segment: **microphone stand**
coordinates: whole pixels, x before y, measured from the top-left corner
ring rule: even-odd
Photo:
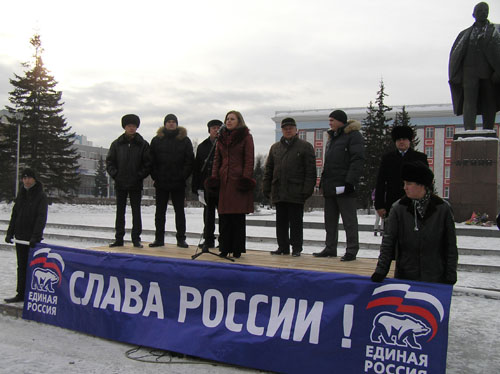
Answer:
[[[204,171],[208,166],[210,159],[214,152],[218,141],[218,138],[223,128],[225,128],[224,124],[223,126],[221,126],[218,132],[214,142],[209,153],[207,157],[204,161],[204,163],[200,171],[200,174],[203,174]],[[192,260],[194,260],[203,254],[207,253],[218,257],[219,258],[223,258],[232,262],[234,262],[234,259],[227,257],[223,257],[219,256],[219,254],[212,252],[210,250],[198,252],[199,247],[199,243],[198,245],[194,255],[191,256]],[[209,198],[207,194],[206,199],[206,203]],[[203,237],[203,232],[200,238],[200,242],[201,241],[201,237]]]

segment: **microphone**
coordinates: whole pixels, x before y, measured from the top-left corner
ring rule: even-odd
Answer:
[[[224,124],[226,123],[222,124],[217,132],[217,136],[219,136],[224,128],[226,128],[226,124]]]

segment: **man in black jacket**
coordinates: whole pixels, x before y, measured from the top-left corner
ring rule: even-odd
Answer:
[[[208,252],[209,248],[215,247],[215,214],[218,201],[218,194],[212,194],[204,188],[204,181],[212,175],[212,167],[215,151],[215,144],[219,129],[222,125],[222,121],[215,119],[207,122],[209,136],[198,146],[194,163],[192,181],[192,192],[197,195],[201,193],[204,197],[205,204],[203,213],[204,225],[203,235],[204,241],[201,245],[202,252]]]
[[[324,214],[326,234],[325,247],[321,252],[313,253],[314,257],[337,257],[339,216],[341,216],[346,234],[346,252],[340,261],[355,261],[359,248],[359,235],[358,231],[356,187],[363,172],[365,158],[364,154],[363,137],[360,131],[362,125],[359,121],[347,119],[347,114],[341,110],[335,110],[329,116],[330,131],[328,131],[329,139],[326,147],[324,165],[320,184],[325,200]]]
[[[405,125],[401,126],[394,126],[391,132],[391,135],[396,147],[396,149],[383,155],[379,169],[376,185],[374,206],[380,217],[384,219],[388,217],[390,209],[393,203],[405,195],[403,187],[403,181],[401,177],[401,170],[403,163],[416,161],[420,161],[428,166],[428,163],[426,154],[416,151],[411,148],[411,143],[414,137],[413,129],[408,126]]]
[[[164,245],[165,228],[167,207],[169,199],[171,198],[175,213],[177,247],[188,248],[186,241],[186,224],[184,208],[185,192],[186,182],[192,172],[194,156],[191,140],[187,136],[187,131],[184,127],[178,126],[178,118],[173,114],[168,114],[164,119],[164,125],[158,129],[157,134],[151,141],[151,149],[152,169],[151,173],[156,190],[155,233],[155,238],[154,242],[149,244],[150,247],[158,247]]]
[[[149,174],[150,165],[149,152],[149,145],[137,131],[140,124],[140,120],[138,116],[134,114],[128,114],[123,116],[121,122],[125,132],[111,144],[106,160],[107,168],[107,173],[115,180],[116,203],[115,241],[109,245],[110,247],[123,246],[124,242],[125,228],[125,216],[127,196],[129,196],[133,219],[131,236],[134,248],[142,248],[141,239],[142,228],[141,209],[141,201],[143,185],[143,181]]]
[[[34,248],[43,238],[43,232],[46,223],[48,206],[46,196],[43,190],[42,184],[37,180],[34,170],[27,168],[21,173],[23,185],[16,198],[5,240],[8,243],[13,243],[14,238],[19,241],[29,242],[29,245],[23,244],[16,242],[17,268],[17,295],[12,298],[4,299],[8,303],[19,302],[24,300],[25,287],[26,281],[26,273],[29,251],[30,247]]]

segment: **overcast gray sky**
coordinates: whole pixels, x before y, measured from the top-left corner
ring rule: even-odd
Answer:
[[[151,139],[167,113],[175,113],[193,141],[201,142],[207,135],[206,124],[212,118],[223,119],[228,110],[240,110],[254,137],[257,153],[266,154],[275,137],[273,118],[276,110],[322,109],[366,106],[375,99],[380,80],[384,79],[389,105],[433,104],[451,102],[447,79],[447,67],[450,48],[459,32],[473,24],[472,10],[477,1],[461,0],[368,0],[351,1],[324,0],[224,0],[102,1],[88,0],[84,2],[25,0],[3,4],[0,26],[0,107],[8,105],[9,79],[25,70],[20,63],[32,60],[33,49],[28,42],[35,32],[41,33],[44,63],[58,83],[57,89],[63,91],[64,114],[73,130],[88,137],[95,145],[107,147],[121,132],[120,119],[123,114],[136,112],[141,118],[140,132],[147,140]],[[500,23],[500,4],[490,2],[490,22]]]

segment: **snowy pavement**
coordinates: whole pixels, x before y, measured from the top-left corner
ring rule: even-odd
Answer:
[[[257,371],[194,359],[173,358],[174,363],[167,363],[171,357],[160,357],[145,350],[134,353],[133,357],[144,356],[144,363],[125,356],[134,346],[98,338],[65,329],[16,318],[3,314],[0,317],[0,351],[2,355],[1,373],[65,373],[69,371],[75,373],[155,373],[160,371],[170,373],[252,373]],[[447,374],[500,373],[500,313],[500,299],[454,292],[450,314]],[[112,227],[114,223],[114,207],[104,206],[90,206],[52,205],[49,209],[49,223],[69,223]],[[16,263],[15,252],[11,249],[0,250],[0,300],[14,295],[16,280]],[[500,273],[461,272],[457,286],[500,289]],[[458,237],[460,247],[500,250],[500,238]],[[186,209],[189,232],[201,232],[202,223],[199,209]],[[247,234],[252,236],[273,237],[274,228],[248,226]],[[143,207],[143,221],[146,229],[154,229],[154,207]],[[473,260],[500,265],[500,256],[465,256]],[[362,232],[359,239],[364,242],[379,243],[381,239],[368,232]],[[11,205],[0,204],[0,219],[10,219]],[[305,231],[304,238],[321,240],[322,230]],[[360,250],[360,257],[377,257],[377,250]],[[273,250],[277,246],[272,243],[258,243],[261,250]],[[172,230],[173,222],[172,210],[170,206],[167,221],[167,230]],[[62,244],[75,247],[92,246],[92,242],[69,243]],[[360,223],[371,223],[374,216],[360,216]],[[319,216],[317,211],[306,215],[305,219],[313,221]],[[318,247],[305,247],[304,253],[315,251]],[[188,240],[189,244],[196,245],[196,240]],[[153,238],[142,236],[144,241],[149,241]],[[271,213],[265,218],[273,219]],[[127,216],[127,223],[132,220]],[[151,363],[158,359],[159,363]],[[167,242],[173,238],[167,237]]]

